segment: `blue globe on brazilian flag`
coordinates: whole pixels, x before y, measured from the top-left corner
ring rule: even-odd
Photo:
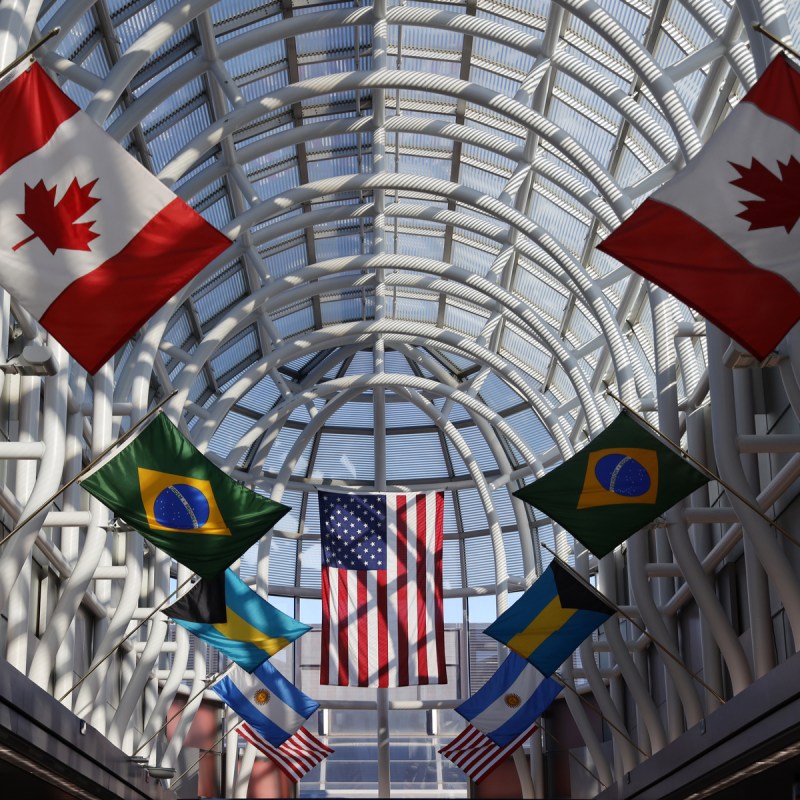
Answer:
[[[591,552],[600,558],[667,509],[707,482],[708,478],[672,449],[661,442],[623,411],[606,429],[581,451],[542,478],[513,493],[519,498],[540,510],[565,528]]]
[[[80,484],[122,519],[161,549],[205,579],[210,578],[225,569],[280,520],[290,509],[286,506],[263,497],[237,483],[199,452],[163,414],[159,414],[81,479]]]

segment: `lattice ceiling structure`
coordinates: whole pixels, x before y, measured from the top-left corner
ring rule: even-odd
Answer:
[[[703,448],[710,389],[728,403],[738,390],[721,360],[728,341],[707,330],[698,316],[594,248],[629,212],[695,154],[777,51],[751,24],[758,21],[787,42],[800,28],[800,4],[711,0],[547,0],[345,3],[310,0],[159,0],[19,2],[5,19],[4,61],[56,26],[61,30],[39,53],[41,61],[71,97],[129,151],[235,243],[174,299],[92,380],[62,359],[60,374],[44,380],[42,437],[49,446],[38,467],[35,492],[44,497],[44,472],[64,460],[68,479],[82,459],[74,437],[94,453],[171,391],[167,409],[197,445],[240,480],[291,506],[293,511],[243,564],[272,595],[319,598],[319,530],[314,489],[324,483],[354,489],[447,489],[445,544],[446,597],[494,594],[498,610],[534,579],[556,551],[589,575],[599,566],[544,516],[509,495],[600,433],[618,412],[617,396],[692,449]],[[138,614],[141,545],[107,535],[108,516],[74,489],[65,494],[61,513],[91,510],[93,521],[39,535],[62,562],[62,599],[70,590],[102,616],[107,644]],[[735,693],[753,677],[698,563],[733,523],[726,515],[705,544],[659,540],[657,555],[632,544],[625,550],[633,592],[630,601],[647,624],[667,633],[645,577],[654,562],[669,561],[672,576],[658,587],[660,609],[686,602],[687,584],[715,624]],[[138,736],[129,725],[140,692],[124,693],[113,712],[92,705],[102,686],[102,668],[69,703],[131,752],[161,724],[188,661],[181,642]],[[36,647],[9,643],[9,657],[41,685],[64,689],[75,676],[54,656],[76,611],[74,601],[63,600]],[[658,722],[627,661],[620,666],[647,726],[647,753],[679,734],[683,721]],[[164,636],[154,625],[126,679],[136,688],[147,685]],[[14,539],[4,555],[3,596],[14,607],[13,571],[26,561],[37,531]],[[690,726],[702,715],[701,702],[684,677],[674,674],[676,704]],[[609,714],[614,705],[588,647],[579,672]],[[576,711],[602,783],[614,781],[615,768]],[[149,609],[168,591],[169,564],[162,558],[154,569]],[[26,338],[43,336],[11,300],[14,319]],[[600,649],[615,661],[624,645],[618,633]],[[640,755],[615,737],[626,771]],[[613,555],[599,571],[600,584],[613,582]],[[718,435],[733,441],[738,421],[727,419]],[[20,487],[5,511],[19,516],[23,491]],[[90,409],[82,427],[68,424],[81,407]],[[176,759],[180,734],[166,754]],[[765,566],[778,556],[758,553]],[[756,654],[755,674],[766,671]]]

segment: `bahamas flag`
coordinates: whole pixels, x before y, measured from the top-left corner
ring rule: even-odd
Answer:
[[[554,560],[535,583],[505,612],[483,632],[506,645],[536,667],[545,677],[549,677],[580,644],[589,635],[607,619],[615,613],[615,609],[571,574],[564,566]]]
[[[474,695],[454,709],[473,726],[481,731],[500,747],[508,746],[532,726],[535,721],[545,712],[562,689],[562,684],[550,678],[545,678],[526,660],[512,651],[489,680]]]
[[[623,411],[606,429],[581,451],[542,478],[513,493],[519,498],[539,509],[565,528],[593,554],[602,557],[661,513],[707,482],[707,478],[687,461],[652,435]]]
[[[225,703],[249,725],[251,729],[273,746],[278,747],[291,737],[318,708],[319,704],[296,687],[268,662],[264,662],[251,675],[236,667],[211,687]]]
[[[133,435],[81,480],[81,485],[101,501],[116,515],[132,526],[158,547],[205,579],[222,571],[240,556],[290,510],[287,506],[271,501],[240,485],[202,455],[163,414],[159,412],[149,424]]]
[[[309,626],[294,619],[281,611],[262,598],[229,569],[224,572],[224,596],[226,620],[222,622],[208,622],[205,615],[209,590],[215,588],[216,579],[202,580],[174,604],[163,610],[175,622],[220,651],[248,672],[252,672],[270,657],[310,630]]]

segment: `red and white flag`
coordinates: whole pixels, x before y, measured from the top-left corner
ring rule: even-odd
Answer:
[[[783,56],[778,56],[700,151],[679,174],[652,195],[598,247],[691,306],[759,358],[764,359],[800,318],[800,169],[800,72]]]
[[[444,492],[413,494],[373,494],[357,495],[318,491],[322,542],[322,596],[323,604],[320,683],[343,686],[388,687],[446,683],[442,589],[442,564]]]
[[[483,780],[506,759],[537,729],[537,724],[533,724],[505,746],[500,746],[474,726],[470,725],[448,744],[438,751],[463,771],[474,782],[479,783]]]
[[[292,782],[297,783],[306,774],[334,751],[302,727],[281,745],[276,747],[263,738],[246,723],[242,723],[238,729],[240,734],[273,762]]]
[[[14,74],[0,89],[0,119],[6,120],[0,148],[0,283],[90,372],[96,372],[154,312],[231,243],[124,150],[54,84],[37,63]]]

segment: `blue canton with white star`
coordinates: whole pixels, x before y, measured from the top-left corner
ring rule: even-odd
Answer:
[[[320,508],[322,552],[322,566],[345,569],[366,570],[386,570],[386,551],[387,527],[386,498],[382,495],[355,495],[322,493],[318,495]]]

